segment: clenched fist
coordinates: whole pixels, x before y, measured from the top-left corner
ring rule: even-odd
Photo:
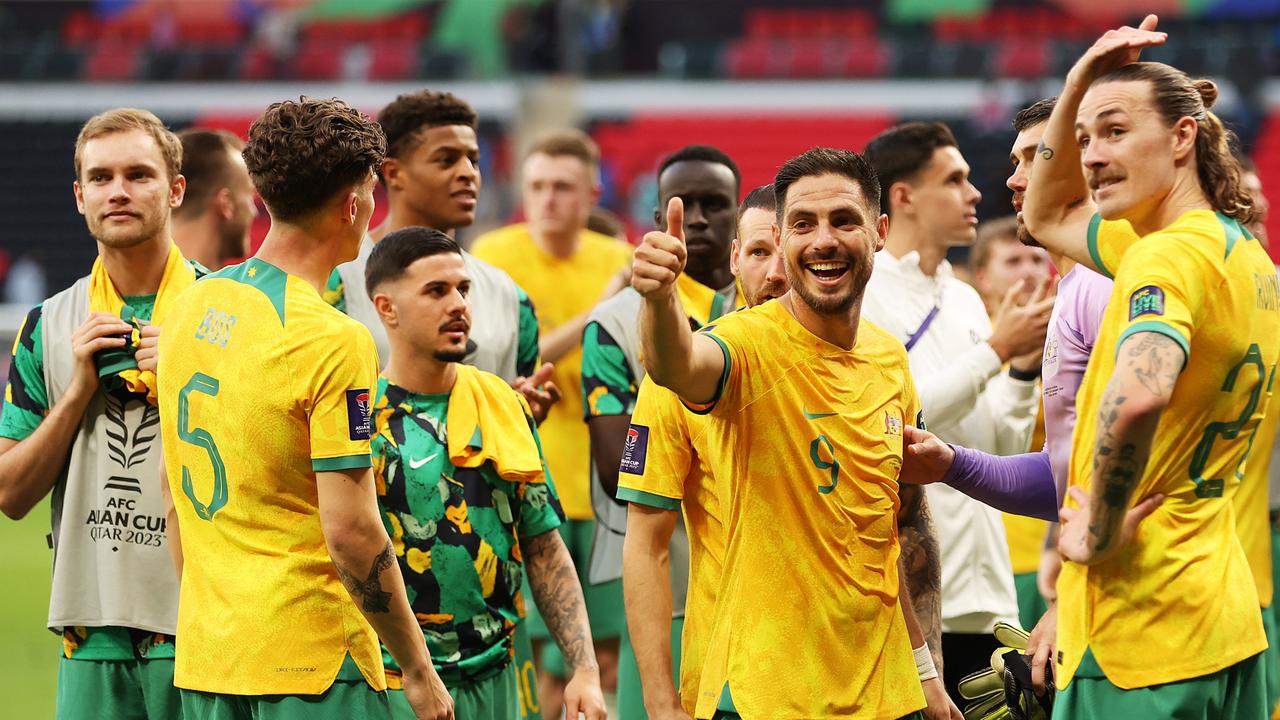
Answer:
[[[668,296],[675,291],[675,281],[683,270],[687,259],[683,223],[683,204],[681,198],[675,197],[670,200],[667,210],[667,231],[652,231],[645,234],[634,255],[631,283],[633,288],[645,299],[658,299]]]

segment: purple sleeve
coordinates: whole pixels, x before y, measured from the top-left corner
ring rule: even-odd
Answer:
[[[942,479],[943,483],[985,504],[1007,513],[1033,517],[1052,522],[1058,521],[1058,497],[1048,455],[1045,451],[1009,456],[997,456],[950,444],[956,455],[951,467]]]

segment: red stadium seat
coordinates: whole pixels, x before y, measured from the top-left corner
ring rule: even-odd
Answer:
[[[890,54],[888,47],[872,34],[865,34],[851,37],[841,45],[834,54],[833,63],[837,74],[842,77],[859,78],[876,78],[885,76],[889,66]]]
[[[373,44],[369,75],[371,80],[404,80],[413,78],[416,72],[418,57],[418,42],[414,40],[398,40],[380,41]]]
[[[142,52],[139,44],[125,43],[110,40],[104,40],[98,44],[85,60],[82,71],[83,79],[89,81],[106,81],[111,82],[132,80],[136,77],[141,66]]]
[[[1051,51],[1045,38],[1011,38],[1000,41],[993,60],[994,73],[997,77],[1027,79],[1043,78],[1049,71],[1051,60]]]
[[[731,42],[727,50],[725,60],[725,72],[729,77],[740,79],[775,77],[780,70],[778,59],[780,52],[777,44],[762,38],[748,38]]]
[[[81,49],[93,45],[99,38],[102,24],[90,11],[77,11],[68,15],[62,27],[62,36],[63,44],[72,49]]]
[[[345,46],[335,47],[326,43],[314,42],[305,45],[296,53],[291,62],[291,77],[302,80],[330,80],[337,79],[341,71]]]
[[[827,77],[830,73],[830,68],[828,48],[830,43],[824,41],[793,39],[788,42],[789,51],[785,55],[787,60],[784,66],[786,76],[796,78],[820,78]]]

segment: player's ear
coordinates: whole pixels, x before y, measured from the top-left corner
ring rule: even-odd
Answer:
[[[781,231],[780,226],[776,221],[771,224],[771,230],[776,250],[780,251],[781,247]]]
[[[85,207],[82,188],[78,180],[75,181],[73,181],[73,193],[75,197],[77,208],[80,214],[85,215]]]
[[[393,328],[398,326],[398,315],[394,304],[389,296],[384,293],[375,293],[372,299],[375,309],[383,323],[389,328]]]
[[[887,238],[887,232],[889,224],[889,218],[887,214],[881,214],[878,219],[876,225],[876,236],[875,249],[877,252],[883,249]]]
[[[731,274],[737,277],[740,271],[739,262],[739,256],[740,242],[738,238],[734,237],[731,242],[730,263]]]
[[[905,210],[910,208],[912,204],[911,189],[907,183],[901,182],[897,182],[890,186],[888,191],[889,201],[889,207],[897,206]]]
[[[1174,124],[1174,140],[1173,147],[1176,160],[1184,160],[1195,147],[1196,139],[1199,129],[1197,121],[1190,117],[1183,116]]]
[[[381,169],[381,175],[389,190],[399,191],[403,190],[403,184],[400,177],[400,166],[398,158],[386,157],[382,160]]]
[[[170,209],[180,207],[185,196],[186,184],[186,180],[183,175],[179,174],[172,179],[169,196],[169,205]]]
[[[359,211],[359,196],[354,190],[347,193],[343,206],[345,221],[349,224],[355,224]]]
[[[216,210],[224,221],[229,221],[234,217],[235,211],[234,202],[230,188],[221,188],[216,194],[214,198]]]

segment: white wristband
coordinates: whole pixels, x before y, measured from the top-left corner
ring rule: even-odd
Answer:
[[[927,644],[913,650],[913,654],[919,678],[922,682],[925,681],[938,678],[938,674],[929,648]]]

